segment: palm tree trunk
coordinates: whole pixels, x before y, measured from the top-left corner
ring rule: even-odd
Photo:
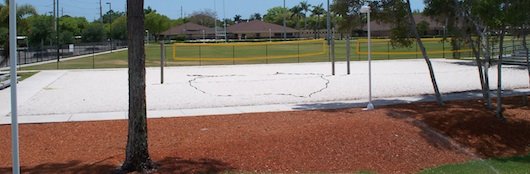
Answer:
[[[146,106],[146,95],[145,62],[144,29],[144,14],[143,10],[144,4],[144,0],[127,0],[127,15],[128,43],[128,47],[129,101],[128,124],[128,137],[126,149],[126,158],[121,168],[122,171],[129,172],[137,171],[138,172],[148,173],[154,169],[154,165],[150,158],[148,150]]]
[[[437,103],[441,106],[445,105],[444,104],[441,94],[438,87],[432,64],[426,52],[426,50],[422,42],[419,34],[416,27],[416,23],[413,17],[413,14],[411,8],[410,0],[407,0],[408,12],[408,16],[410,24],[410,27],[413,33],[414,34],[419,47],[426,62],[428,67],[431,80],[434,90],[436,97]]]

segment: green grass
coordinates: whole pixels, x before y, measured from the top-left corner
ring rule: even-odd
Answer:
[[[20,76],[20,79],[19,80],[21,81],[26,79],[36,74],[37,73],[39,72],[37,71],[33,71],[31,72],[20,72],[19,71],[18,76]]]
[[[482,161],[472,161],[460,164],[453,164],[445,165],[438,167],[422,171],[421,174],[458,174],[471,173],[490,174],[497,173],[490,168],[492,167],[500,173],[507,174],[526,174],[530,173],[530,153],[529,155],[516,157],[504,158],[498,158],[490,159]]]
[[[322,42],[316,43],[309,43],[278,45],[240,46],[226,46],[222,47],[216,46],[197,46],[177,47],[177,57],[182,58],[194,58],[194,60],[173,60],[172,49],[172,45],[166,45],[167,66],[207,65],[240,64],[290,63],[303,62],[321,62],[330,61],[326,53],[317,55],[277,59],[265,58],[270,57],[286,55],[294,55],[321,52],[323,47]],[[46,64],[22,68],[24,70],[74,69],[111,68],[123,68],[127,67],[127,51],[123,51],[114,53],[60,62],[59,64],[55,63]],[[372,51],[377,52],[414,52],[409,54],[372,55],[372,59],[376,60],[399,59],[411,59],[422,58],[421,53],[417,53],[416,44],[406,48],[394,48],[388,43],[375,42],[372,47]],[[155,67],[160,66],[160,46],[156,44],[151,44],[146,46],[146,66],[151,67]],[[428,51],[442,51],[445,45],[445,50],[449,50],[451,45],[447,42],[443,43],[439,41],[426,41],[425,45]],[[340,40],[336,42],[335,56],[337,61],[344,61],[346,58],[346,48],[345,41]],[[356,54],[356,41],[352,41],[351,48],[351,61],[367,60],[367,55],[360,54]],[[433,54],[429,53],[430,58],[451,58],[452,54],[448,53],[444,54],[439,53]],[[367,43],[360,43],[360,52],[367,52]],[[255,60],[241,60],[250,57],[261,57],[261,59]],[[226,60],[203,60],[203,58],[223,58]],[[466,57],[471,56],[471,53],[462,53],[462,57]]]

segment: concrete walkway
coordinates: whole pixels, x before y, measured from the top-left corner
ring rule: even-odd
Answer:
[[[330,63],[273,64],[262,65],[211,66],[197,67],[172,67],[166,68],[164,84],[160,84],[159,68],[147,68],[147,96],[148,118],[233,114],[276,111],[287,111],[357,107],[365,107],[367,100],[367,62],[352,62],[352,75],[346,75],[345,62],[339,62],[337,76],[330,76]],[[99,70],[77,70],[43,71],[19,83],[19,119],[21,123],[38,123],[127,119],[127,69],[101,69]],[[373,66],[373,88],[376,106],[391,104],[433,100],[432,89],[426,65],[423,60],[396,60],[392,61],[374,61]],[[480,98],[480,92],[466,92],[480,89],[477,70],[470,61],[434,60],[433,64],[438,82],[446,100],[454,100]],[[530,93],[528,86],[528,75],[525,69],[507,66],[503,71],[505,95],[518,95]],[[9,89],[0,91],[0,124],[9,124]],[[496,89],[496,71],[493,67],[490,71],[491,88]]]

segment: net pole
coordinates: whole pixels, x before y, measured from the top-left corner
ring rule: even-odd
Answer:
[[[202,46],[199,46],[199,65],[202,66],[202,55],[201,50],[202,52],[201,47]]]
[[[233,44],[232,49],[232,55],[233,61],[233,65],[235,65],[235,47]]]

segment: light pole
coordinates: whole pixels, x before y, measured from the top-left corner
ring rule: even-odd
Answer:
[[[283,37],[285,41],[287,39],[286,28],[286,19],[287,11],[285,11],[283,15]],[[286,10],[286,4],[285,0],[283,0],[283,9]]]
[[[369,102],[367,106],[366,110],[373,110],[374,108],[374,106],[372,102],[372,86],[371,61],[371,37],[370,14],[371,10],[369,6],[367,5],[365,6],[363,6],[360,11],[362,13],[366,13],[367,15],[367,24],[368,42],[368,59],[369,77]]]
[[[110,32],[109,30],[110,47],[110,52],[112,53],[113,48],[112,43],[112,15],[111,10],[112,12],[111,3],[112,2],[109,2],[105,3],[109,5],[109,16],[110,20],[109,27]]]
[[[3,50],[5,51],[9,51],[10,59],[10,75],[11,109],[11,122],[12,154],[12,174],[20,174],[19,151],[19,136],[18,132],[19,128],[18,126],[17,105],[17,68],[16,70],[17,62],[17,43],[17,28],[16,9],[16,4],[15,0],[9,0],[9,17],[9,50]]]

